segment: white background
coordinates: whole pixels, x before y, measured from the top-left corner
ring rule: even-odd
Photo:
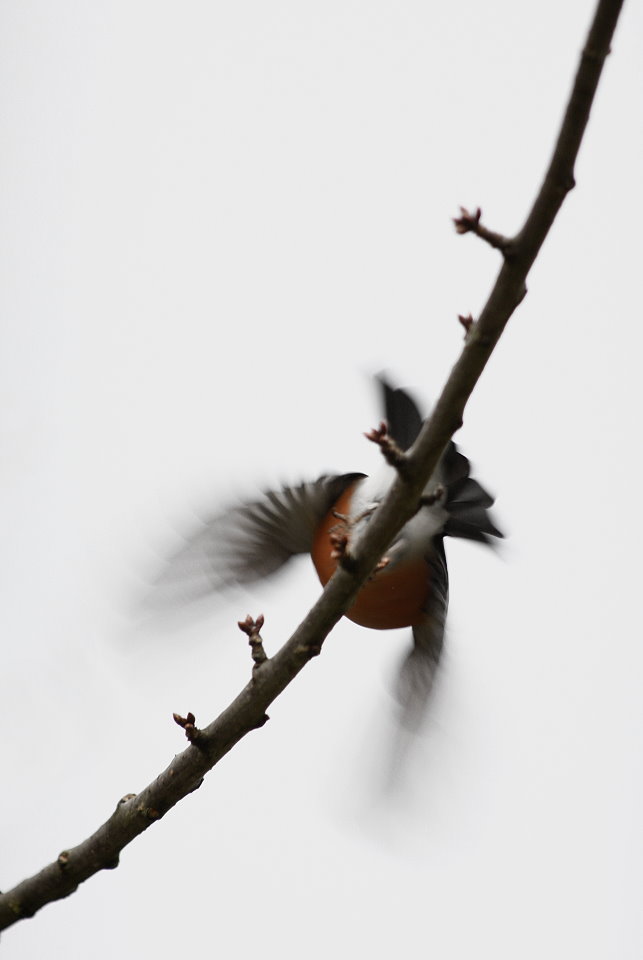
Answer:
[[[134,612],[146,577],[195,516],[259,487],[336,470],[372,470],[378,454],[361,436],[381,417],[370,376],[383,368],[428,404],[438,393],[462,345],[456,313],[479,312],[499,267],[499,256],[475,239],[457,237],[449,220],[461,204],[482,206],[488,226],[509,233],[520,227],[545,168],[593,7],[592,2],[294,2],[3,2],[0,6],[2,427],[0,728],[2,732],[1,888],[7,889],[95,830],[123,795],[146,785],[185,744],[170,714],[192,710],[204,725],[228,703],[250,676],[250,657],[235,620],[263,610],[268,653],[288,636],[319,591],[305,559],[277,580],[221,599],[205,620],[140,625]],[[458,440],[497,499],[496,518],[510,536],[499,554],[462,542],[448,544],[451,588],[449,648],[425,737],[391,778],[392,683],[407,633],[376,633],[342,622],[314,661],[271,709],[271,723],[239,744],[193,795],[124,851],[119,869],[90,879],[75,895],[2,935],[9,960],[200,956],[290,958],[433,956],[442,960],[642,957],[643,735],[640,575],[641,183],[641,7],[631,2],[624,12],[577,165],[577,182],[529,279],[529,290],[473,396]]]

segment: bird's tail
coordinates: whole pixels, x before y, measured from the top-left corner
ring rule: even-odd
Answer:
[[[495,500],[470,474],[471,468],[469,460],[461,453],[453,442],[449,442],[441,459],[433,479],[445,487],[446,495],[444,506],[448,515],[443,531],[444,535],[463,538],[491,544],[491,537],[499,538],[503,536],[491,519],[489,511]],[[423,421],[417,405],[405,390],[393,387],[380,375],[379,380],[383,393],[386,419],[389,433],[403,450],[407,450],[415,441],[422,427]]]
[[[438,470],[441,474],[441,481],[446,490],[445,508],[448,514],[443,533],[450,536],[463,538],[484,543],[492,543],[491,537],[502,538],[503,534],[492,521],[489,511],[495,500],[470,474],[470,463],[453,442],[449,442],[440,462]]]

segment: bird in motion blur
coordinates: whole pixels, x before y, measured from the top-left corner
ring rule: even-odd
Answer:
[[[180,600],[195,599],[234,584],[248,584],[277,572],[296,554],[309,554],[323,586],[328,582],[342,557],[369,521],[394,480],[395,468],[387,463],[373,477],[358,473],[323,475],[316,480],[265,492],[255,500],[238,504],[208,520],[170,560],[158,583]],[[443,647],[448,600],[448,573],[443,539],[448,535],[489,544],[502,535],[488,513],[495,500],[470,474],[470,462],[450,441],[427,485],[421,505],[387,549],[386,554],[345,615],[359,625],[373,629],[412,628],[412,647],[402,664],[397,691],[405,722],[412,726],[423,711],[432,687]],[[392,387],[385,379],[379,378],[384,408],[386,434],[402,452],[408,450],[418,437],[423,421],[417,406],[406,391]]]

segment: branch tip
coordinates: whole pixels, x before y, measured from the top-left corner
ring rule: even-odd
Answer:
[[[173,713],[173,718],[175,722],[180,726],[185,729],[186,726],[194,726],[195,722],[195,716],[192,712],[188,712],[187,716],[183,717],[177,713]],[[128,795],[122,800],[128,799],[130,795]]]
[[[259,614],[255,621],[249,613],[244,620],[238,622],[238,626],[241,631],[245,633],[251,638],[258,635],[265,622],[265,618],[263,614]]]
[[[468,315],[462,315],[458,314],[458,320],[463,327],[465,331],[464,338],[466,340],[475,322],[470,312]]]
[[[173,718],[176,724],[180,726],[184,730],[186,737],[190,743],[194,743],[199,737],[201,732],[196,726],[196,721],[195,716],[192,712],[188,712],[187,716],[184,717],[177,713],[173,713]]]
[[[480,206],[472,213],[462,206],[460,206],[460,217],[452,218],[457,233],[461,235],[470,232],[476,232],[479,226],[482,213]]]
[[[503,235],[487,228],[481,223],[482,210],[478,206],[474,212],[469,211],[460,205],[460,217],[453,218],[454,225],[457,233],[463,235],[470,232],[474,234],[494,248],[499,250],[507,260],[508,259],[512,241]]]
[[[403,473],[406,465],[407,459],[405,454],[388,432],[388,426],[383,420],[378,427],[372,429],[364,434],[367,439],[379,446],[384,458],[389,465],[395,468],[398,472]]]
[[[264,615],[260,614],[255,620],[248,614],[245,620],[237,622],[239,629],[248,636],[248,642],[251,648],[251,654],[254,664],[253,673],[264,663],[269,659],[265,652],[262,639],[260,635],[260,631],[264,625],[265,621]]]

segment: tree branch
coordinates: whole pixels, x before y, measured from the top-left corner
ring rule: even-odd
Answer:
[[[466,403],[513,311],[526,293],[526,277],[568,191],[574,186],[574,165],[623,0],[600,0],[582,55],[551,162],[530,213],[516,237],[497,244],[505,259],[487,302],[477,322],[471,324],[461,356],[456,363],[429,420],[425,424],[385,500],[380,505],[351,554],[350,570],[342,563],[307,616],[275,656],[257,663],[250,682],[220,716],[204,729],[196,731],[193,716],[178,719],[193,741],[157,778],[137,795],[129,794],[119,800],[115,811],[95,833],[77,846],[61,853],[53,863],[0,897],[0,930],[36,913],[45,904],[67,896],[98,870],[116,868],[121,850],[202,783],[203,777],[244,735],[266,723],[266,709],[312,657],[318,654],[325,638],[351,604],[359,590],[398,531],[417,509],[419,499],[448,441],[461,424]],[[486,242],[501,237],[484,228]]]

